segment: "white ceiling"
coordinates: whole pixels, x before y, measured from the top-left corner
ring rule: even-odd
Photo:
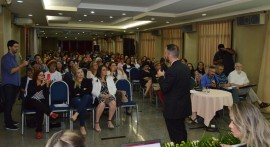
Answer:
[[[22,0],[24,3],[18,3],[17,0],[13,0],[11,5],[7,7],[14,15],[15,17],[32,19],[34,23],[33,27],[39,28],[39,30],[44,30],[48,32],[47,34],[39,33],[40,36],[51,36],[48,34],[53,34],[53,37],[59,37],[61,33],[63,37],[68,34],[62,32],[68,30],[77,34],[80,32],[86,32],[90,31],[100,33],[100,35],[95,35],[91,37],[103,36],[106,34],[110,34],[125,33],[137,31],[141,31],[181,25],[200,21],[220,19],[229,17],[233,18],[236,16],[248,13],[256,13],[270,10],[270,0]],[[139,26],[135,26],[131,28],[124,28],[124,26],[138,21],[151,21],[150,23]],[[48,20],[46,16],[58,16],[53,20]],[[204,12],[208,16],[201,16]],[[81,33],[81,36],[90,37]],[[34,15],[29,18],[28,14]],[[94,14],[90,13],[95,10]],[[62,16],[58,14],[62,12]],[[56,35],[55,32],[59,32]],[[122,15],[124,13],[127,15]]]

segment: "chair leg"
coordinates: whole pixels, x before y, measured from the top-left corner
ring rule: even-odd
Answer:
[[[92,113],[92,124],[94,126],[92,126],[94,130],[95,125],[94,127],[95,123],[95,110],[93,108]]]
[[[46,133],[50,132],[49,131],[49,116],[45,116],[46,120],[45,118],[46,122]]]
[[[70,130],[73,130],[73,121],[70,119],[68,120],[70,120]],[[70,116],[69,114],[70,117],[71,118],[71,117],[73,113],[72,109],[70,112]]]
[[[139,121],[138,116],[138,105],[136,105],[136,113],[137,117],[136,115],[137,119],[137,126],[138,124],[138,119]]]
[[[24,132],[24,113],[22,111],[22,124],[21,128],[22,127],[21,133],[23,136]]]

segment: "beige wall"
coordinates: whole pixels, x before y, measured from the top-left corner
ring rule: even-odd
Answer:
[[[188,61],[188,62],[193,64],[194,68],[196,68],[198,60],[198,33],[196,32],[192,32],[188,33],[184,33],[184,59],[185,57]]]
[[[236,50],[237,54],[237,61],[243,64],[243,70],[247,73],[248,77],[252,84],[253,83],[258,84],[260,68],[264,46],[266,29],[266,25],[243,26],[237,26],[236,22],[234,22],[233,41],[233,48]]]

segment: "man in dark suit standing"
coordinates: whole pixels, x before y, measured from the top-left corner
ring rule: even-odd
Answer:
[[[179,50],[177,46],[173,44],[169,44],[165,50],[165,56],[166,60],[168,60],[171,65],[166,72],[162,71],[158,71],[159,81],[161,89],[163,92],[165,97],[164,102],[164,116],[168,132],[171,140],[175,143],[179,144],[183,141],[187,141],[187,132],[185,126],[185,118],[191,115],[192,111],[191,109],[190,88],[190,81],[191,77],[190,72],[188,66],[181,63],[178,58],[179,54]]]

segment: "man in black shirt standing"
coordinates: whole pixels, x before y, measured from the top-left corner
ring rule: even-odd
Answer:
[[[226,76],[228,76],[230,72],[234,70],[234,64],[233,55],[235,55],[235,51],[233,49],[227,48],[224,47],[224,44],[219,44],[218,46],[218,50],[215,54],[213,61],[214,65],[220,65],[218,64],[224,65],[224,72]]]

